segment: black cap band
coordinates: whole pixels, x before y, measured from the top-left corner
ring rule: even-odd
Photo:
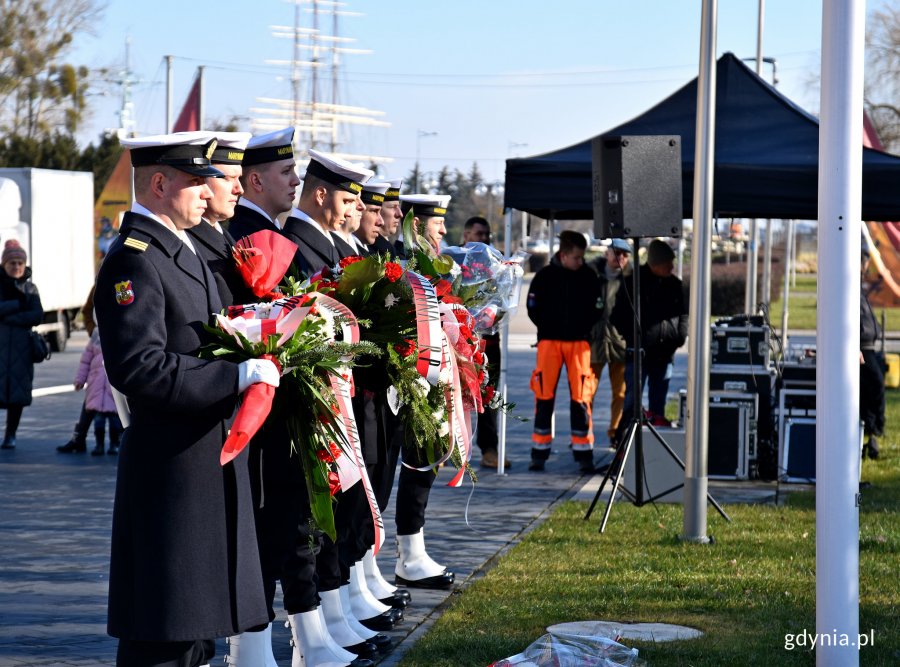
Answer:
[[[338,174],[332,171],[314,159],[309,162],[306,173],[328,183],[355,194],[359,194],[362,190],[362,185],[344,175]]]
[[[204,144],[184,144],[138,147],[130,149],[130,155],[132,166],[137,167],[159,165],[166,165],[176,167],[186,166],[190,167],[201,166],[209,166],[211,157],[216,149],[217,143],[214,139]]]
[[[385,201],[385,195],[377,192],[369,191],[363,189],[360,195],[363,202],[369,205],[381,206]]]
[[[292,144],[278,146],[271,146],[256,148],[249,148],[244,151],[243,159],[241,163],[245,166],[250,166],[290,159],[294,159]]]
[[[245,151],[240,149],[226,147],[218,145],[212,156],[211,161],[214,164],[241,165],[245,155]]]
[[[406,201],[401,203],[401,208],[404,214],[412,209],[414,215],[419,218],[434,217],[444,217],[447,213],[448,208],[438,206],[432,203],[415,203]]]

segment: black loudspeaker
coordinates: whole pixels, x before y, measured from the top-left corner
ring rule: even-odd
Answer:
[[[592,140],[592,181],[595,237],[600,238],[677,237],[681,235],[682,221],[682,185],[680,136],[646,135],[641,136],[597,137]]]

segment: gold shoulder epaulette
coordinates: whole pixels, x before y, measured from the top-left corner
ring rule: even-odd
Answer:
[[[135,238],[130,237],[125,240],[123,245],[127,247],[131,248],[140,252],[144,252],[148,248],[149,244],[147,242],[139,240]]]

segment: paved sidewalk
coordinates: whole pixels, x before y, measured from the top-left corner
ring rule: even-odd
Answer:
[[[116,643],[105,632],[109,537],[116,468],[116,458],[58,454],[54,448],[68,439],[84,394],[65,390],[37,397],[24,413],[16,450],[0,455],[0,564],[0,665],[108,665],[114,662]],[[528,473],[530,423],[510,419],[508,457],[514,464],[508,476],[478,469],[479,483],[454,490],[446,486],[450,470],[442,470],[431,497],[427,514],[426,539],[431,555],[457,572],[457,590],[478,575],[538,520],[556,502],[571,495],[582,480],[565,444],[555,450],[544,474]],[[413,591],[413,604],[406,610],[406,620],[392,635],[400,646],[381,664],[394,665],[407,646],[431,625],[452,592]],[[518,402],[517,415],[529,417],[532,404],[528,383],[534,356],[527,335],[518,336],[510,353],[510,400]],[[36,367],[36,388],[70,386],[86,336],[77,333],[66,352],[54,355],[50,361]],[[389,536],[378,564],[389,578],[394,566],[393,511],[385,517]],[[290,659],[289,634],[279,621],[273,634],[277,660],[286,666]],[[559,424],[568,424],[568,399],[563,388],[559,403]],[[226,650],[222,641],[215,662],[220,665]]]
[[[0,453],[0,667],[66,665],[93,667],[114,664],[116,642],[105,634],[109,538],[116,468],[115,458],[57,454],[55,447],[68,439],[84,395],[63,388],[71,383],[86,337],[83,333],[74,335],[68,350],[36,368],[36,387],[59,387],[63,391],[36,397],[33,405],[25,410],[16,451]],[[511,419],[508,424],[508,457],[513,466],[506,476],[477,468],[479,453],[474,458],[479,483],[454,490],[445,486],[451,471],[443,469],[431,495],[427,516],[426,539],[430,555],[457,573],[455,592],[477,578],[551,510],[556,503],[574,496],[590,478],[581,477],[567,446],[569,393],[562,381],[557,402],[557,424],[561,433],[544,473],[528,473],[531,423]],[[406,620],[391,634],[397,647],[380,664],[396,665],[415,640],[427,631],[454,593],[413,591],[413,603],[406,611]],[[509,400],[518,404],[515,415],[530,418],[534,399],[527,385],[534,362],[533,337],[519,316],[513,328],[509,357]],[[275,654],[280,665],[289,665],[291,652],[283,611],[273,631]],[[595,404],[595,433],[605,434],[610,399],[608,382],[604,376]],[[378,565],[390,580],[396,554],[393,532],[393,511],[384,518],[389,534]],[[682,353],[678,359],[671,389],[674,393],[685,384],[686,361]],[[758,496],[743,487],[741,498],[764,499],[773,490],[763,487]],[[589,500],[600,480],[596,477],[580,496]],[[221,641],[213,664],[221,665],[226,648]],[[720,490],[717,499],[728,503],[729,497]],[[598,441],[598,460],[604,444]]]

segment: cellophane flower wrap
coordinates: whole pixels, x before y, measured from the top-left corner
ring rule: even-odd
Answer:
[[[525,260],[529,255],[521,250],[507,260],[497,249],[484,243],[474,242],[461,247],[455,246],[446,248],[441,252],[452,259],[460,269],[453,277],[453,293],[458,296],[475,319],[475,329],[482,334],[496,334],[503,318],[514,315],[519,303]]]
[[[283,256],[289,253],[293,257],[290,247],[276,241],[268,243],[257,238],[255,247],[274,254],[264,261],[257,259],[261,255],[251,251],[241,258],[249,275],[255,276],[255,283],[247,282],[255,293],[271,296],[287,294],[275,300],[230,307],[223,313],[215,314],[215,327],[206,327],[217,341],[201,350],[201,356],[240,362],[254,358],[269,358],[283,371],[278,389],[262,383],[251,385],[242,395],[237,415],[222,450],[221,460],[223,464],[237,456],[273,411],[286,421],[291,442],[304,471],[313,520],[322,531],[334,539],[333,494],[342,486],[347,487],[361,478],[340,406],[340,397],[335,395],[336,377],[345,381],[354,356],[380,354],[374,346],[354,340],[340,340],[336,332],[356,323],[351,313],[325,306],[329,297],[301,287],[291,279],[275,293],[277,270],[259,268],[284,265]]]
[[[421,243],[416,246],[408,245],[406,249],[413,257],[413,264],[431,277],[440,300],[444,327],[452,341],[466,410],[480,412],[486,407],[511,411],[515,404],[506,403],[496,387],[497,377],[491,377],[484,352],[486,342],[483,336],[497,333],[502,319],[515,313],[518,306],[522,278],[524,274],[523,263],[529,254],[520,252],[505,260],[499,251],[485,243],[470,243],[465,246],[444,248],[439,255],[427,245]],[[456,338],[453,330],[458,328],[462,335]],[[404,224],[411,225],[411,221],[405,219]]]

